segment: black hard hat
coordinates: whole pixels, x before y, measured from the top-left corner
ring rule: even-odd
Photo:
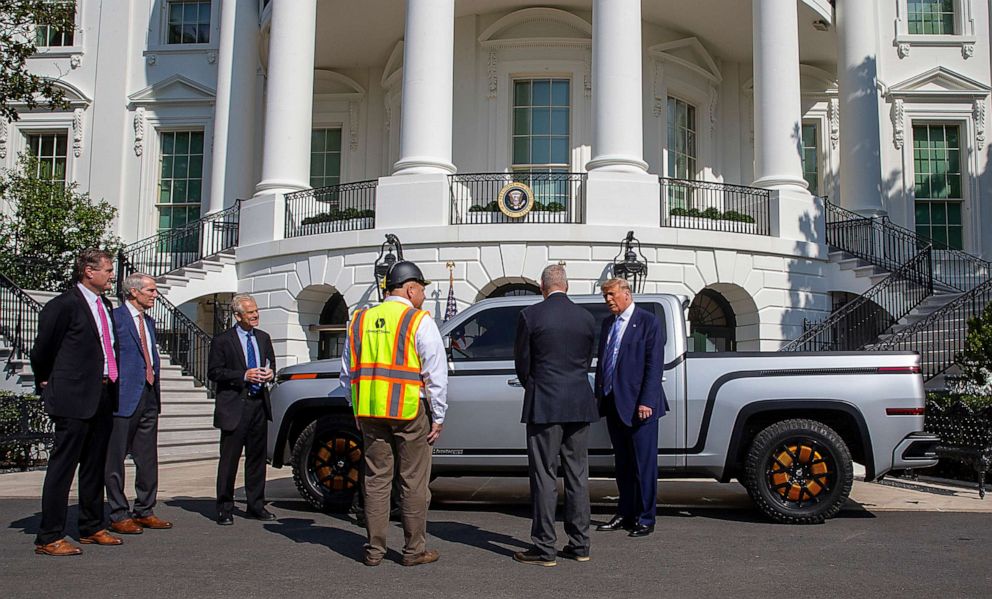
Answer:
[[[391,266],[386,275],[385,280],[385,289],[388,291],[400,287],[405,283],[412,280],[416,281],[425,286],[430,285],[431,281],[425,279],[422,272],[417,265],[409,261],[397,261]]]

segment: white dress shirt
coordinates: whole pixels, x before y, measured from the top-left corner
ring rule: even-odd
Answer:
[[[245,360],[245,364],[248,365],[248,360],[247,345],[249,338],[248,331],[247,331],[239,325],[236,325],[236,329]],[[262,362],[262,358],[259,349],[256,336],[253,329],[250,337],[254,352],[256,364],[256,367],[271,367],[271,364],[266,364]]]
[[[109,376],[109,364],[106,353],[106,346],[103,340],[103,332],[100,317],[98,310],[102,310],[106,319],[107,327],[110,337],[110,347],[113,347],[115,339],[113,321],[101,297],[94,293],[81,283],[77,283],[77,286],[81,292],[90,310],[95,322],[104,356],[103,376]]]
[[[439,424],[443,423],[447,407],[446,399],[448,370],[446,350],[437,325],[429,314],[422,318],[415,334],[415,345],[421,364],[421,377],[424,383],[422,397],[429,398],[433,422]],[[349,403],[351,403],[350,374],[350,339],[345,344],[341,359],[339,384],[346,390]],[[408,306],[413,307],[408,299],[396,296],[388,296],[384,302],[401,302]]]
[[[635,308],[635,304],[633,301],[623,312],[616,316],[620,322],[619,329],[617,332],[617,339],[615,347],[615,351],[618,352],[622,341],[623,336],[629,323]],[[611,340],[607,338],[607,347]]]
[[[125,301],[125,303],[131,316],[133,325],[138,335],[139,341],[141,337],[140,332],[141,331],[140,326],[145,326],[145,343],[149,356],[154,361],[154,349],[151,342],[151,336],[148,330],[147,322],[141,322],[142,313],[138,311],[130,301]]]

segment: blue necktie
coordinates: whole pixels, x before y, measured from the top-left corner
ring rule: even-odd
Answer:
[[[247,365],[249,369],[257,368],[258,364],[255,352],[253,340],[253,333],[250,331],[246,333],[247,339]],[[249,393],[252,395],[256,395],[261,391],[262,385],[257,383],[249,383]]]
[[[607,396],[612,390],[617,357],[620,341],[620,331],[622,320],[618,315],[615,320],[611,328],[605,352],[603,392]]]

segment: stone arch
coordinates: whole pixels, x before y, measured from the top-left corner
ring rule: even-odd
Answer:
[[[732,283],[714,283],[699,291],[693,300],[693,304],[702,297],[716,304],[719,308],[730,312],[729,316],[733,322],[733,339],[735,347],[730,349],[734,349],[738,351],[758,351],[760,347],[760,320],[757,306],[753,298],[744,288]]]
[[[343,294],[333,286],[326,284],[315,284],[305,288],[296,296],[297,312],[300,326],[305,336],[309,360],[332,358],[340,355],[339,351],[342,346],[349,314],[348,305]]]
[[[569,12],[555,8],[535,7],[518,10],[499,19],[481,33],[478,39],[483,44],[500,41],[517,44],[533,43],[551,38],[561,41],[587,41],[592,39],[592,24],[578,16]]]
[[[539,285],[537,281],[524,277],[501,277],[491,281],[480,290],[475,299],[476,302],[489,297],[493,297],[492,293],[499,289],[511,286],[517,287],[530,286],[539,290]]]

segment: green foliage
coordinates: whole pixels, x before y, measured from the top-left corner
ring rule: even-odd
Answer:
[[[27,59],[36,53],[35,24],[46,24],[57,30],[71,30],[74,26],[74,2],[54,2],[50,0],[3,0],[0,4],[0,117],[10,121],[18,121],[18,109],[34,109],[41,103],[53,110],[68,110],[63,89],[55,86],[53,80],[29,72],[26,65]],[[14,103],[23,105],[15,109]]]
[[[563,203],[553,201],[546,204],[535,200],[532,210],[535,211],[558,212],[563,212],[567,209]],[[469,207],[468,212],[500,212],[498,204],[495,200],[483,205],[473,205]]]
[[[697,208],[691,208],[675,207],[670,209],[669,215],[679,217],[692,217],[705,218],[715,220],[722,220],[747,223],[754,223],[755,219],[751,216],[746,214],[731,210],[725,212],[721,212],[715,207],[710,207],[701,211]]]
[[[368,209],[347,208],[339,210],[334,210],[305,218],[300,225],[305,225],[316,224],[346,220],[357,218],[373,218],[375,214],[374,210]]]
[[[992,304],[988,304],[984,309],[981,314],[970,319],[967,324],[968,333],[966,338],[964,351],[956,356],[956,361],[970,382],[979,387],[983,387],[989,384],[992,377]]]
[[[945,410],[958,403],[962,404],[967,407],[976,412],[986,409],[992,408],[992,396],[984,395],[930,392],[927,395],[928,404],[933,405]]]
[[[64,289],[71,279],[74,260],[79,251],[89,247],[100,247],[114,254],[120,246],[120,240],[111,233],[111,226],[117,210],[105,201],[92,202],[88,194],[78,192],[76,182],[67,184],[40,179],[38,163],[34,158],[21,156],[16,170],[6,170],[0,173],[0,200],[4,204],[3,211],[10,216],[0,219],[0,270],[22,288],[53,291]]]

